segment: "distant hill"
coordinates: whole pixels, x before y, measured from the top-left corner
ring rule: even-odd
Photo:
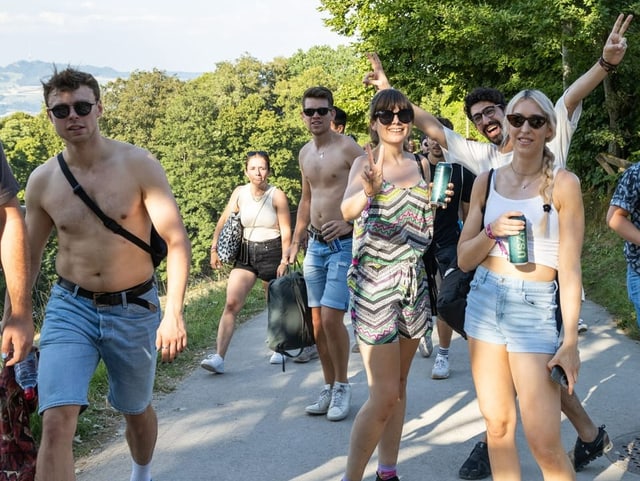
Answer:
[[[19,61],[0,68],[0,117],[19,111],[34,114],[40,112],[43,102],[41,81],[47,79],[53,73],[53,64],[49,62],[37,61]],[[93,74],[101,85],[118,78],[128,78],[131,72],[121,72],[109,67],[100,67],[85,65],[72,65],[73,67]],[[182,80],[187,80],[198,77],[202,73],[182,72],[167,72],[168,75],[175,75]],[[64,69],[68,64],[56,63],[58,69]]]

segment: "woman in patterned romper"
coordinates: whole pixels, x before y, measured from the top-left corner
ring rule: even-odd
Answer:
[[[370,105],[370,127],[376,147],[354,161],[341,207],[345,220],[355,220],[354,231],[353,260],[347,277],[351,296],[351,317],[368,377],[369,397],[356,416],[352,430],[346,472],[343,481],[361,481],[369,459],[377,445],[379,457],[377,480],[397,480],[396,467],[406,404],[406,380],[415,351],[430,319],[428,288],[422,256],[432,239],[433,213],[429,201],[429,183],[422,176],[414,156],[403,149],[404,141],[411,132],[413,112],[410,102],[401,92],[391,89],[377,92]],[[430,172],[426,163],[422,171]]]

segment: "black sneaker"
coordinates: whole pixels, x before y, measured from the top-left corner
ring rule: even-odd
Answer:
[[[578,437],[575,444],[573,452],[571,457],[573,461],[574,468],[576,472],[580,471],[592,461],[599,457],[604,453],[609,451],[613,446],[605,429],[605,425],[603,425],[598,428],[598,434],[595,440],[589,443],[585,443]]]
[[[477,480],[486,478],[491,475],[491,470],[487,443],[483,442],[477,442],[470,455],[460,469],[458,475],[460,479],[469,480]]]
[[[382,477],[381,479],[376,471],[376,481],[399,481],[399,478],[396,476],[393,477],[388,479],[389,480],[382,480]]]

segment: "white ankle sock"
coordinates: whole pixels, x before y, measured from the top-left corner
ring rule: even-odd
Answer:
[[[130,481],[151,481],[151,462],[143,466],[138,464],[134,461],[132,461],[132,469]]]

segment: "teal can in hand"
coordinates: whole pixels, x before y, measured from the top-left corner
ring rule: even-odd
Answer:
[[[510,262],[515,265],[523,265],[528,263],[527,227],[526,217],[523,215],[519,216],[513,216],[509,218],[525,221],[525,228],[519,232],[519,234],[510,236],[508,237],[509,257]]]
[[[442,207],[446,205],[446,191],[452,175],[452,163],[440,162],[436,165],[430,199],[430,204]]]

